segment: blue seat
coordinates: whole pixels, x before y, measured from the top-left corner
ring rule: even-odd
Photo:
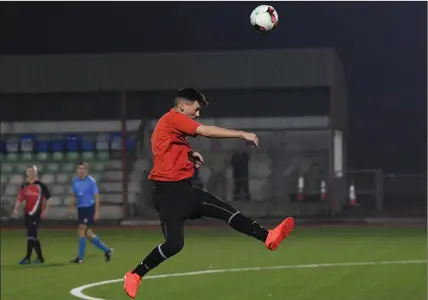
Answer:
[[[6,151],[9,153],[15,153],[20,151],[20,144],[19,139],[15,136],[10,136],[6,141]]]
[[[34,135],[25,135],[21,136],[20,144],[20,148],[22,152],[32,152],[34,149],[34,139],[35,139]]]
[[[118,151],[122,149],[122,133],[112,133],[111,136],[110,144],[110,148],[115,151]],[[129,133],[127,133],[126,148],[128,150],[129,150],[133,149],[135,145],[135,141],[133,137],[134,135],[130,136],[132,135]]]
[[[49,152],[49,143],[46,141],[37,141],[35,145],[35,148],[36,152],[40,153],[44,153]]]
[[[35,140],[35,136],[33,135],[24,135],[22,136],[21,137],[21,142],[26,141],[30,141],[30,142]]]
[[[122,135],[120,132],[116,132],[111,134],[110,145],[110,149],[113,151],[120,151],[122,148]]]
[[[83,152],[91,152],[95,151],[95,144],[93,140],[83,140],[81,143],[81,147]]]
[[[126,143],[126,147],[128,151],[133,149],[135,145],[135,140],[132,138],[128,138]]]
[[[64,142],[61,140],[54,140],[56,141],[51,141],[51,148],[53,152],[62,152],[64,149]]]
[[[69,135],[68,137],[67,135],[66,147],[67,151],[73,152],[77,152],[80,151],[80,136],[74,135]]]

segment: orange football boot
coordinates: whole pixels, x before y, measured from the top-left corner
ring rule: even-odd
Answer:
[[[294,218],[290,217],[288,217],[281,223],[276,227],[274,229],[270,230],[266,239],[265,244],[268,249],[272,251],[278,248],[278,247],[285,238],[292,232],[294,225]]]
[[[133,299],[135,298],[137,293],[139,284],[141,283],[141,279],[143,279],[137,274],[133,273],[130,271],[131,272],[127,272],[124,277],[124,289],[128,296],[132,298]]]

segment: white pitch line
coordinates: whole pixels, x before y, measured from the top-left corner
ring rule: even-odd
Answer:
[[[419,264],[426,263],[426,260],[402,260],[398,261],[390,261],[368,262],[359,262],[337,263],[311,264],[291,265],[260,267],[239,268],[229,269],[208,270],[179,273],[163,274],[161,275],[145,276],[144,279],[156,279],[174,277],[179,277],[201,275],[220,273],[238,272],[255,271],[267,270],[290,269],[316,268],[335,267],[358,266],[383,265],[410,264]],[[106,285],[114,283],[122,282],[123,278],[118,279],[97,282],[77,287],[70,290],[70,294],[78,298],[88,300],[107,300],[102,298],[97,298],[86,295],[82,292],[86,289],[98,286]]]

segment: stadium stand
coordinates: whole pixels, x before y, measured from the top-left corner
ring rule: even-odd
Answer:
[[[250,156],[249,167],[249,187],[252,197],[252,201],[264,201],[277,198],[284,200],[289,194],[293,194],[297,185],[297,179],[300,171],[305,174],[306,193],[320,195],[320,182],[328,169],[328,157],[329,141],[327,135],[319,131],[255,131],[261,143],[259,148],[249,151]],[[196,138],[190,141],[193,147],[202,153],[209,153],[205,158],[205,164],[201,167],[200,174],[201,180],[205,185],[209,185],[214,176],[221,172],[224,179],[223,186],[211,187],[210,190],[215,189],[217,194],[231,202],[233,185],[231,158],[236,150],[242,148],[243,142],[238,140],[221,140],[217,141],[208,139]]]
[[[84,160],[90,164],[90,175],[97,180],[102,196],[102,219],[122,219],[124,192],[122,180],[124,175],[122,169],[122,137],[119,123],[108,122],[59,122],[55,125],[50,123],[24,126],[19,124],[8,131],[0,144],[0,150],[3,161],[1,169],[2,214],[9,210],[15,201],[19,186],[24,180],[26,167],[33,164],[37,166],[41,178],[52,190],[52,206],[48,218],[58,220],[66,219],[67,206],[71,197],[71,181],[74,175],[77,162]],[[292,203],[296,193],[299,174],[304,173],[305,179],[305,194],[319,201],[320,195],[320,182],[328,169],[330,141],[328,132],[323,130],[298,130],[278,128],[271,129],[262,123],[255,131],[261,141],[259,149],[250,149],[249,174],[249,187],[251,200],[240,205],[240,209],[255,217],[269,214],[273,216],[285,210],[295,210],[299,213],[304,207],[299,203]],[[150,137],[156,120],[145,122],[130,120],[126,143],[128,187],[128,216],[150,220],[158,218],[151,204],[151,186],[146,178],[152,166],[150,148]],[[234,183],[231,159],[235,151],[242,148],[244,142],[237,140],[215,140],[198,137],[190,139],[191,147],[205,156],[205,163],[199,170],[198,179],[205,188],[227,201],[234,201]],[[59,128],[58,132],[52,133],[52,128]],[[211,124],[212,120],[206,119],[206,123]],[[321,209],[317,205],[314,210]]]
[[[102,197],[102,212],[103,218],[120,218],[121,210],[119,206],[122,202],[122,163],[120,157],[122,142],[122,137],[120,133],[89,133],[85,132],[65,135],[56,134],[24,135],[9,135],[2,142],[0,148],[2,157],[1,176],[2,208],[10,207],[15,201],[20,184],[24,181],[26,168],[30,165],[37,165],[40,179],[50,187],[52,194],[52,209],[48,217],[54,219],[64,219],[66,212],[66,208],[71,198],[71,181],[75,174],[76,165],[80,161],[88,162],[90,167],[90,175],[97,179]],[[128,134],[129,138],[126,142],[127,152],[135,146],[134,134]]]

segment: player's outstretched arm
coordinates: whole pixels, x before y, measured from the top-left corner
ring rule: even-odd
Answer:
[[[90,177],[92,180],[92,191],[95,201],[95,214],[94,216],[97,221],[99,219],[100,207],[100,202],[99,189],[97,184],[95,180],[91,177]]]
[[[97,194],[94,194],[95,202],[95,212],[94,216],[97,221],[99,219],[100,205],[100,198],[99,193],[95,193]]]
[[[22,204],[25,199],[25,196],[23,191],[23,187],[21,185],[21,188],[18,194],[16,202],[13,210],[12,215],[16,217],[19,213],[19,210]]]
[[[210,138],[217,138],[221,139],[228,138],[237,138],[244,139],[251,142],[256,146],[258,146],[258,139],[256,135],[255,134],[242,131],[233,130],[219,127],[215,126],[209,126],[200,124],[197,128],[195,133],[198,135]]]
[[[68,210],[67,213],[70,218],[73,214],[74,210],[76,206],[76,194],[73,192],[72,191],[71,199],[68,206]]]

